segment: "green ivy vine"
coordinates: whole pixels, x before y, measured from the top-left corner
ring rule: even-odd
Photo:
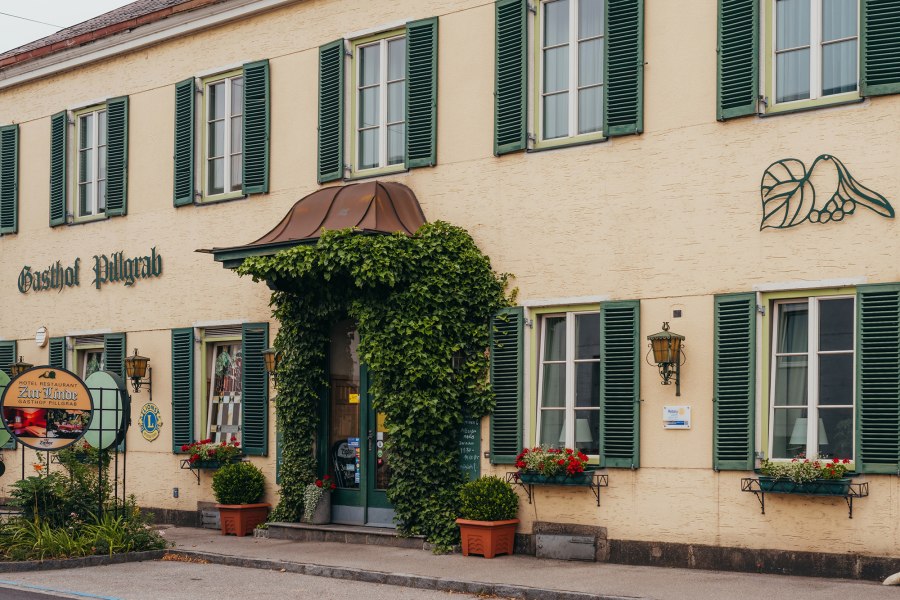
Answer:
[[[493,410],[494,398],[488,381],[490,324],[493,313],[511,302],[506,293],[508,275],[494,272],[489,261],[465,230],[440,221],[424,225],[415,235],[371,235],[352,230],[326,231],[315,245],[299,245],[271,256],[249,257],[237,271],[258,281],[265,280],[274,290],[270,303],[281,326],[274,345],[282,357],[278,372],[276,405],[277,423],[282,439],[281,499],[271,518],[296,522],[303,513],[303,490],[318,475],[314,453],[321,391],[327,386],[325,355],[332,325],[342,317],[354,319],[360,336],[359,357],[368,366],[375,409],[385,414],[392,473],[388,496],[396,511],[400,533],[425,536],[437,549],[447,549],[457,541],[458,492],[463,479],[459,466],[458,432],[465,414],[482,416]],[[462,355],[462,368],[455,372],[451,367],[454,354]]]

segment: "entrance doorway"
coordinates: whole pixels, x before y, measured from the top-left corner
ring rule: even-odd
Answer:
[[[390,459],[386,447],[388,438],[383,415],[374,411],[369,386],[367,368],[361,363],[358,352],[359,336],[353,321],[340,321],[332,328],[328,356],[328,375],[330,385],[321,404],[322,410],[319,432],[318,457],[320,469],[333,477],[337,486],[332,497],[332,521],[337,523],[394,527],[394,511],[387,499],[386,492],[391,476]]]

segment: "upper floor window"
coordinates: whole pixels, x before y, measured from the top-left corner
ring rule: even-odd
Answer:
[[[270,81],[268,60],[246,63],[242,68],[210,76],[200,80],[192,77],[175,84],[175,102],[173,204],[177,207],[204,201],[226,200],[259,193],[267,193],[269,181]]]
[[[77,209],[76,218],[102,215],[106,209],[107,151],[107,112],[105,106],[79,114],[77,118]]]
[[[771,410],[770,445],[772,458],[792,458],[802,455],[808,457],[853,458],[854,443],[855,301],[853,297],[814,297],[806,299],[777,301],[775,305],[774,340],[772,346]]]
[[[240,193],[242,188],[243,130],[243,74],[239,72],[225,77],[204,82],[205,112],[205,153],[204,157],[205,173],[204,197],[209,197],[236,192]]]
[[[403,164],[406,156],[406,35],[400,35],[357,46],[356,51],[356,90],[358,107],[356,123],[356,135],[358,170],[364,170]]]
[[[604,0],[552,0],[543,2],[540,35],[540,72],[541,90],[540,123],[541,139],[548,140],[598,132],[602,129],[604,31]]]
[[[128,116],[128,97],[110,98],[103,104],[83,108],[73,112],[63,111],[52,116],[50,121],[51,133],[50,192],[49,205],[50,225],[54,226],[81,220],[90,220],[104,216],[119,216],[127,214]]]
[[[338,39],[319,48],[318,153],[317,178],[320,183],[356,176],[367,177],[436,164],[437,144],[437,81],[438,18],[430,18],[407,23],[405,27],[351,40]],[[350,111],[345,111],[345,98],[350,101]]]
[[[774,15],[775,40],[773,49],[774,61],[775,101],[779,103],[818,99],[839,94],[856,92],[858,88],[858,35],[858,0],[776,0]]]

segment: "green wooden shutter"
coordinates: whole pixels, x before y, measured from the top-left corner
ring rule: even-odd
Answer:
[[[856,412],[857,468],[860,472],[900,474],[900,284],[860,286],[857,292],[857,328],[858,350],[856,356]]]
[[[604,121],[603,130],[606,136],[615,136],[642,133],[643,126],[643,0],[607,0],[606,21],[606,39],[604,69]]]
[[[344,41],[341,39],[319,47],[318,145],[318,183],[342,179],[344,169],[343,147],[344,93]]]
[[[242,190],[244,194],[267,193],[269,184],[270,90],[269,64],[267,60],[244,64],[244,101],[243,124],[243,177]]]
[[[174,198],[173,203],[175,207],[192,204],[194,199],[195,172],[194,174],[195,158],[195,83],[192,77],[176,84],[175,89],[174,148]]]
[[[66,337],[56,337],[49,340],[49,366],[54,368],[63,369],[67,368]]]
[[[172,329],[172,434],[173,452],[179,453],[183,445],[190,444],[193,440],[194,428],[194,332],[191,327]]]
[[[127,182],[128,160],[128,109],[129,103],[128,96],[111,99],[107,101],[107,176],[106,215],[111,216],[122,216],[127,214]]]
[[[126,376],[124,360],[126,349],[126,333],[113,333],[104,335],[104,370],[114,373],[124,380]]]
[[[500,155],[525,149],[527,145],[527,87],[528,83],[527,70],[527,16],[528,8],[526,0],[498,0],[495,4],[496,17],[495,96],[495,124],[494,155]]]
[[[16,362],[17,356],[17,341],[0,341],[0,370],[10,377],[12,377],[12,365]]]
[[[9,125],[0,128],[0,235],[17,233],[18,187],[18,125]]]
[[[492,464],[513,464],[521,448],[522,432],[522,418],[521,414],[523,389],[523,341],[524,307],[513,307],[501,310],[492,318],[490,376],[496,402],[490,421],[490,454]]]
[[[12,372],[11,365],[16,362],[17,346],[16,341],[0,341],[0,370],[5,374],[7,382]],[[16,445],[14,438],[10,437],[0,448],[1,449],[15,449]]]
[[[601,308],[601,326],[600,337],[601,355],[600,396],[601,400],[600,441],[601,464],[610,467],[639,468],[640,440],[640,358],[639,353],[640,317],[640,301],[605,302]]]
[[[268,346],[268,323],[245,323],[242,327],[242,395],[241,400],[242,422],[242,445],[245,454],[266,456],[268,449],[268,378],[262,353]]]
[[[438,19],[435,17],[407,23],[407,63],[406,108],[407,112],[406,137],[406,168],[432,166],[436,165],[437,89]]]
[[[717,82],[717,119],[721,120],[748,115],[756,114],[757,108],[759,65],[759,43],[760,33],[758,0],[718,0]]]
[[[715,470],[750,470],[754,468],[754,447],[756,360],[756,295],[752,293],[715,296],[714,332],[713,465]]]
[[[860,43],[861,50],[860,55],[861,95],[868,96],[900,93],[900,38],[900,0],[863,0],[861,10]]]
[[[66,110],[51,116],[51,144],[50,177],[49,220],[51,227],[66,224],[67,187],[66,176],[68,120]]]

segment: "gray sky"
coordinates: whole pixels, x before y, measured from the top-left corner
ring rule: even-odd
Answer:
[[[0,20],[0,52],[15,48],[53,33],[61,29],[84,21],[124,5],[129,4],[132,0],[0,0]],[[51,24],[47,25],[9,16],[13,15]]]

